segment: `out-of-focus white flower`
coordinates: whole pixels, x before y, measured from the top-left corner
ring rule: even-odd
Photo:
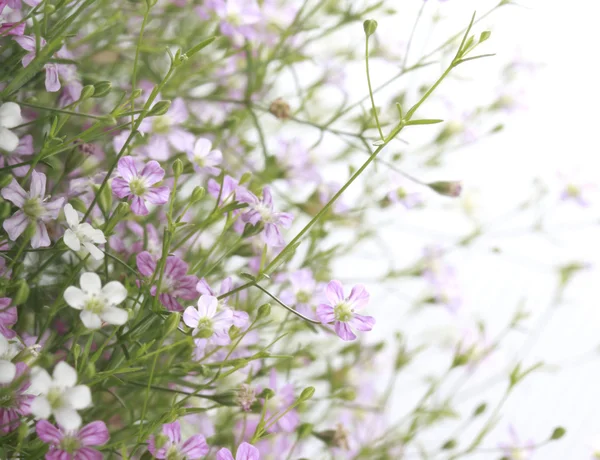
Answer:
[[[0,106],[0,149],[10,152],[14,151],[17,147],[19,143],[19,139],[17,135],[13,133],[10,129],[14,128],[22,123],[21,111],[19,106],[13,102],[6,102]]]
[[[12,348],[7,340],[4,336],[0,334],[0,384],[6,384],[11,382],[14,378],[16,374],[16,368],[15,364],[10,361],[15,356],[12,352]]]
[[[77,411],[85,408],[91,405],[91,393],[89,387],[82,385],[76,385],[77,379],[77,372],[65,362],[59,362],[55,367],[51,378],[47,371],[37,366],[31,369],[31,390],[41,393],[33,401],[30,409],[32,414],[39,419],[47,419],[53,414],[58,424],[66,430],[74,430],[80,427],[82,420]]]

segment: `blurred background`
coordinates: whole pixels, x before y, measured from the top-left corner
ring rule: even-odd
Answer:
[[[455,393],[464,415],[485,401],[490,412],[502,398],[510,371],[521,361],[525,367],[544,362],[544,366],[522,382],[502,406],[501,414],[483,447],[468,458],[501,458],[498,444],[510,441],[510,426],[523,441],[543,442],[557,425],[568,429],[562,441],[538,448],[531,459],[588,459],[600,445],[593,440],[600,432],[598,385],[600,370],[598,322],[600,318],[598,302],[600,251],[598,244],[598,106],[600,101],[596,22],[598,5],[580,0],[565,2],[523,0],[495,11],[474,27],[475,34],[490,29],[493,35],[481,50],[497,56],[463,65],[440,88],[438,97],[419,108],[420,117],[445,119],[444,127],[419,127],[402,132],[402,140],[389,146],[379,159],[393,163],[401,155],[400,169],[422,180],[461,180],[463,195],[455,200],[417,189],[426,206],[408,210],[400,203],[368,215],[378,230],[378,238],[338,263],[335,272],[347,282],[364,282],[372,292],[371,312],[379,320],[371,341],[391,337],[399,329],[410,349],[424,344],[426,350],[395,382],[389,411],[401,419],[426,390],[425,376],[443,374],[457,337],[493,342],[502,336],[501,345],[478,366],[477,372],[452,374],[438,396]],[[389,1],[389,6],[398,13],[378,20],[377,41],[410,65],[466,25],[475,9],[480,17],[497,3],[483,0],[422,1]],[[403,276],[389,277],[390,272],[401,272],[423,256],[424,247],[443,254],[434,269],[448,274],[441,293],[449,302],[421,302],[429,293],[425,280]],[[432,82],[441,73],[442,65],[434,65],[401,78],[375,95],[377,106],[389,108],[400,87],[408,90],[408,103],[417,101],[409,92]],[[398,60],[386,56],[371,59],[371,81],[376,88],[398,72]],[[352,101],[367,94],[364,64],[346,72],[346,84]],[[451,420],[421,442],[434,446],[456,434],[457,423]],[[451,141],[438,143],[438,149],[418,149],[423,139],[449,128],[456,130]],[[474,112],[476,107],[487,107],[503,104],[489,127]],[[360,30],[345,36],[342,47],[361,50],[365,42]],[[354,185],[343,199],[347,204],[361,202],[362,187]],[[505,333],[507,325],[518,311],[529,315],[516,330]],[[407,41],[419,13],[420,18],[406,59]],[[392,172],[379,162],[374,173],[387,178]],[[460,439],[472,437],[477,432],[466,426]],[[384,197],[390,186],[385,184],[374,196]],[[392,346],[384,359],[393,360],[396,352]],[[479,333],[478,323],[485,325],[485,334]],[[408,190],[412,185],[399,178]]]

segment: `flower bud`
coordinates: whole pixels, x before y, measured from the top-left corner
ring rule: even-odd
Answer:
[[[180,317],[179,313],[175,312],[172,312],[164,323],[163,326],[163,336],[168,336],[178,328],[180,321]]]
[[[457,444],[455,439],[449,439],[442,445],[441,449],[445,450],[449,450],[455,448]]]
[[[271,306],[269,303],[265,303],[259,307],[257,316],[258,320],[269,316],[271,312]]]
[[[377,21],[369,19],[364,21],[363,26],[364,31],[367,37],[371,36],[376,30],[378,26],[378,25]]]
[[[88,99],[94,95],[95,89],[93,85],[87,85],[82,88],[81,94],[79,100],[82,101]]]
[[[268,388],[264,388],[258,396],[258,398],[264,399],[267,400],[272,398],[275,394],[275,393],[272,389]]]
[[[178,177],[182,174],[184,166],[183,167],[183,162],[178,158],[174,161],[173,166],[173,172],[176,177]]]
[[[198,186],[196,186],[193,191],[191,197],[191,201],[195,203],[195,202],[199,202],[205,195],[205,191],[204,187]]]
[[[297,429],[298,438],[302,439],[307,437],[311,435],[314,427],[313,424],[309,423],[302,423]]]
[[[565,428],[559,426],[554,429],[551,435],[550,440],[557,440],[562,438],[566,433],[566,432]]]
[[[285,120],[290,118],[290,107],[288,103],[281,98],[277,98],[270,104],[269,111],[272,114],[278,119]]]
[[[12,300],[14,305],[20,305],[26,302],[29,296],[30,290],[29,286],[25,279],[19,279],[16,283],[15,289],[12,295]]]
[[[132,92],[132,98],[135,99],[136,99],[142,95],[143,91],[141,88],[137,88],[133,91]]]
[[[480,404],[476,407],[476,408],[473,413],[473,417],[476,417],[484,413],[487,408],[487,404],[485,402]]]
[[[459,197],[462,191],[462,184],[458,181],[439,181],[426,184],[433,190],[439,194],[444,196],[455,197]]]
[[[148,113],[148,116],[161,116],[166,114],[171,104],[171,101],[167,100],[163,100],[156,103],[155,103]]]
[[[92,96],[92,97],[97,98],[103,97],[110,93],[110,92],[112,88],[112,83],[109,81],[101,81],[94,84],[94,92]]]
[[[313,396],[315,392],[315,388],[311,386],[306,388],[305,388],[298,399],[302,401],[308,400],[309,399]]]
[[[100,192],[99,187],[95,187],[96,189],[96,194],[99,191],[98,199],[98,203],[104,212],[108,213],[112,206],[113,198],[111,188],[106,185]]]

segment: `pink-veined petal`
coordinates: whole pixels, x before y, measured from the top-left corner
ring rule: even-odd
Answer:
[[[337,280],[331,280],[327,285],[325,292],[327,298],[331,305],[334,306],[339,303],[344,301],[345,299],[344,295],[343,286],[341,282]]]
[[[351,341],[356,339],[356,335],[352,331],[347,323],[338,321],[336,321],[334,327],[337,334],[342,340],[347,341]]]
[[[77,437],[80,442],[82,446],[97,446],[105,444],[109,438],[109,433],[107,427],[103,421],[95,421],[82,427],[78,433]]]

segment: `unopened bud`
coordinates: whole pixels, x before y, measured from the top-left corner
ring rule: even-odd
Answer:
[[[565,428],[559,426],[554,429],[551,435],[550,440],[557,440],[562,438],[566,433],[566,432]]]
[[[173,166],[173,171],[175,176],[177,177],[181,175],[183,171],[184,166],[183,165],[183,161],[182,163],[181,159],[178,158],[174,161]]]
[[[302,392],[299,398],[299,400],[304,401],[309,399],[313,396],[315,392],[315,388],[311,386],[306,388],[302,391]]]
[[[258,396],[259,398],[267,400],[272,398],[275,394],[275,393],[272,389],[268,388],[266,388],[262,390],[262,391]]]
[[[371,36],[376,30],[378,26],[378,25],[377,21],[369,19],[364,21],[363,26],[364,31],[367,37]]]
[[[94,96],[95,91],[95,87],[92,85],[87,85],[82,88],[82,89],[80,97],[80,101],[82,101]]]
[[[430,188],[436,192],[441,195],[452,197],[459,197],[462,191],[462,186],[461,182],[457,181],[438,181],[427,184]]]
[[[171,104],[171,101],[167,100],[161,100],[163,101],[158,101],[151,109],[148,113],[148,116],[161,116],[166,114]]]
[[[276,118],[280,119],[285,120],[290,118],[290,106],[286,101],[281,98],[276,98],[270,105],[269,109],[270,113],[274,115]]]
[[[268,303],[264,303],[266,304],[261,305],[258,310],[257,318],[261,319],[269,316],[271,312],[271,305]]]
[[[97,98],[103,97],[110,93],[110,92],[112,88],[112,83],[109,81],[101,81],[94,84],[94,92],[92,97]]]
[[[26,302],[29,296],[30,289],[25,279],[19,279],[16,284],[16,287],[13,295],[12,296],[12,300],[14,305],[20,305]]]
[[[172,312],[164,323],[163,326],[163,336],[167,336],[169,335],[176,330],[179,325],[180,321],[180,317],[179,313],[175,312]]]
[[[200,201],[205,195],[205,191],[204,187],[198,186],[196,186],[193,191],[191,197],[191,201],[195,203],[196,202]]]
[[[242,408],[242,410],[247,412],[251,410],[251,407],[256,400],[256,396],[254,388],[247,384],[242,384],[239,389],[237,395],[237,401],[238,405]]]

